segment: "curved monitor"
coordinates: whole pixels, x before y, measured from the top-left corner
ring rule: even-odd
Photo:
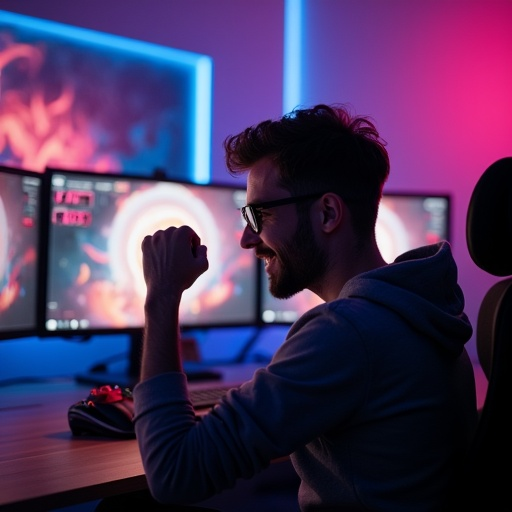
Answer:
[[[40,207],[42,174],[4,166],[0,166],[0,339],[7,339],[37,335],[38,267],[40,232]]]
[[[54,169],[47,169],[45,176],[45,192],[49,200],[45,213],[48,229],[44,263],[46,269],[43,290],[44,297],[41,315],[42,335],[77,335],[140,331],[144,323],[143,308],[146,288],[143,277],[141,243],[144,236],[173,225],[187,224],[194,228],[208,249],[209,269],[183,294],[180,321],[182,327],[203,327],[253,325],[257,322],[257,265],[249,251],[244,251],[239,244],[243,223],[237,209],[245,203],[245,189],[222,185],[202,185],[154,178]]]
[[[381,201],[376,227],[376,238],[383,257],[387,262],[391,262],[399,255],[411,249],[443,240],[450,240],[450,196],[446,194],[424,193],[385,193]],[[322,302],[320,298],[307,289],[286,300],[274,298],[269,292],[266,273],[262,268],[260,277],[261,297],[260,324],[291,324],[300,317],[303,313]]]

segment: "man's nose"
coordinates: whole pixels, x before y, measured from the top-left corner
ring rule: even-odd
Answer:
[[[258,234],[254,233],[254,232],[247,224],[243,231],[241,239],[240,244],[243,249],[250,249],[256,246],[260,242],[260,238]]]

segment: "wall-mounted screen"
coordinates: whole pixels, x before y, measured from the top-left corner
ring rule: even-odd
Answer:
[[[41,174],[2,166],[0,170],[0,339],[7,339],[25,336],[37,335],[38,263],[39,253],[40,219]]]
[[[2,163],[43,172],[46,166],[128,174],[142,168],[150,175],[155,168],[163,169],[168,177],[204,183],[210,180],[211,138],[211,104],[213,73],[213,62],[210,56],[51,21],[0,10],[0,69],[1,73],[0,122],[10,129],[3,132],[0,156]]]
[[[385,260],[390,263],[399,255],[413,248],[450,239],[450,196],[446,194],[391,193],[385,193],[381,202],[376,227],[376,236],[378,245]],[[267,276],[262,269],[260,282],[261,292],[261,300],[260,323],[265,324],[289,324],[294,322],[306,311],[322,302],[317,296],[308,290],[303,291],[289,299],[284,300],[274,298],[268,290]]]
[[[141,243],[144,236],[173,225],[189,225],[197,232],[208,249],[209,268],[183,296],[180,320],[182,327],[253,325],[257,324],[257,263],[250,251],[243,250],[239,245],[243,224],[238,208],[245,203],[245,189],[221,185],[204,185],[150,178],[54,169],[46,169],[45,188],[49,202],[46,213],[48,230],[44,264],[46,269],[45,275],[42,323],[45,335],[62,335],[140,330],[144,324],[143,307],[146,289],[142,269]]]

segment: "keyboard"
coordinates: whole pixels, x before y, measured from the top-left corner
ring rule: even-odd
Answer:
[[[227,392],[228,390],[233,388],[233,386],[223,385],[208,388],[204,388],[194,389],[189,390],[189,396],[192,403],[195,408],[208,408],[213,406],[217,404],[220,400]]]

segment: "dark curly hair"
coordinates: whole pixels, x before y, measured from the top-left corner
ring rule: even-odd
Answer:
[[[248,128],[236,135],[229,136],[224,140],[225,159],[229,174],[235,176],[244,173],[261,158],[270,157],[275,161],[279,169],[278,183],[293,195],[298,195],[316,192],[334,192],[342,198],[350,210],[354,227],[361,236],[373,232],[383,188],[389,174],[389,157],[385,148],[386,143],[380,136],[373,122],[363,116],[352,116],[344,106],[319,104],[309,109],[298,108],[276,120],[267,120]]]

